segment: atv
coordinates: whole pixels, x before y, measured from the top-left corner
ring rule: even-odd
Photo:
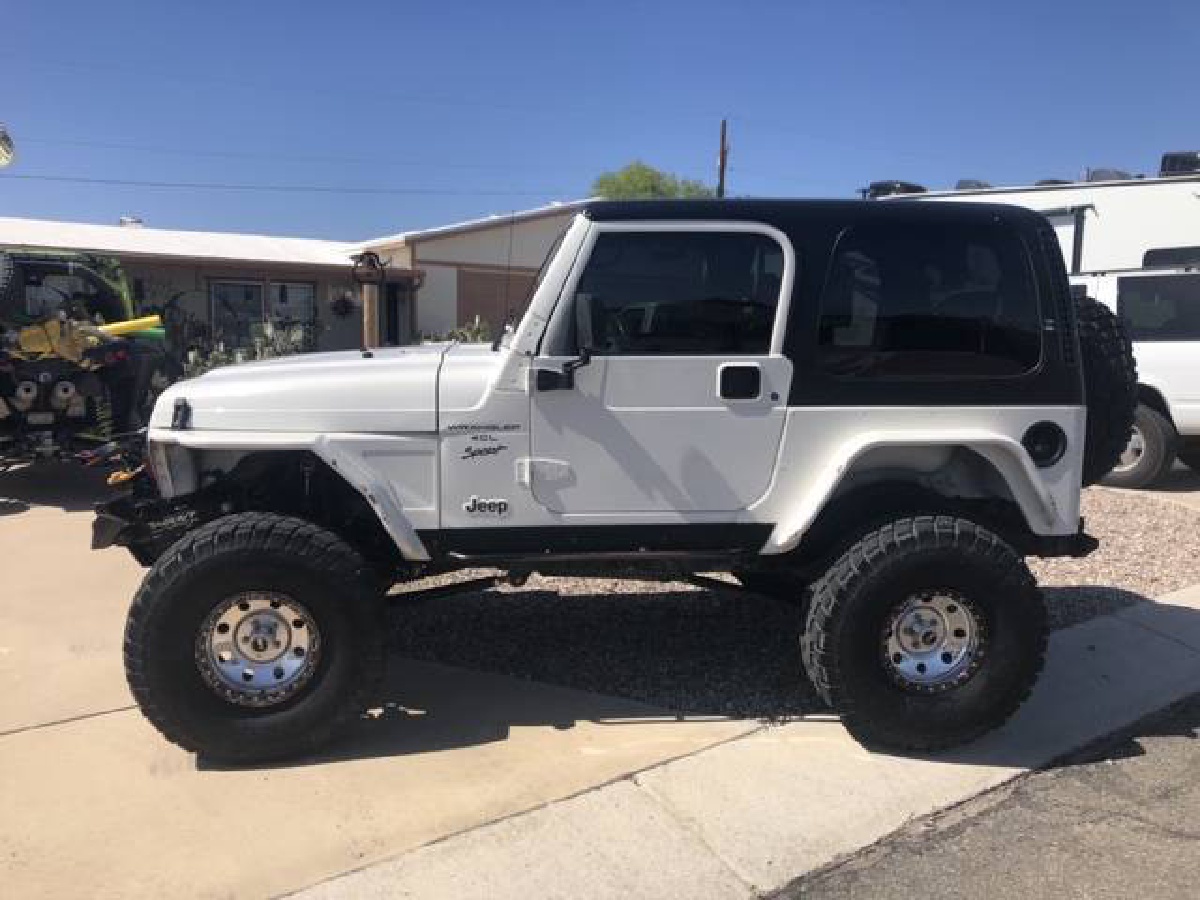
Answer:
[[[65,459],[146,425],[156,397],[175,377],[179,369],[166,351],[157,318],[135,319],[120,269],[107,260],[76,253],[10,250],[0,252],[0,469],[47,459]]]

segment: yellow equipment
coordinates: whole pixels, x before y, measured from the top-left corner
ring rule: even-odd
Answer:
[[[29,359],[57,356],[77,364],[83,364],[85,352],[117,337],[162,326],[161,319],[157,314],[136,319],[96,326],[88,323],[56,318],[20,329],[17,334],[16,348],[20,356]]]
[[[110,336],[116,337],[136,332],[162,327],[162,318],[157,314],[119,322],[110,323],[98,326],[98,330]]]

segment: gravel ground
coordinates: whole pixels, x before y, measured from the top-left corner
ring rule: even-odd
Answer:
[[[404,655],[634,699],[691,714],[783,720],[821,709],[802,673],[797,637],[802,624],[797,606],[741,591],[706,590],[679,583],[533,577],[526,586],[395,605],[393,616],[396,643]],[[1200,514],[1174,504],[1132,493],[1093,488],[1084,494],[1084,509],[1089,531],[1101,540],[1103,548],[1087,559],[1031,560],[1031,566],[1046,590],[1053,628],[1061,628],[1200,581]]]

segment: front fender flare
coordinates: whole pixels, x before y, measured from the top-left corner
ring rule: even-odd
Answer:
[[[360,436],[329,434],[281,434],[179,430],[151,428],[149,436],[151,441],[173,443],[195,450],[243,450],[249,452],[267,450],[309,450],[337,472],[371,505],[381,524],[405,559],[413,561],[428,561],[430,556],[405,512],[403,504],[393,485],[362,461],[361,456],[352,451],[352,445]]]
[[[377,472],[362,463],[361,457],[352,452],[342,443],[326,434],[316,438],[311,447],[313,453],[324,461],[362,495],[372,507],[383,526],[405,559],[413,561],[428,561],[431,557],[404,512],[403,505],[393,486]]]

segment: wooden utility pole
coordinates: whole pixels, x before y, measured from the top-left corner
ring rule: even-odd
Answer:
[[[718,158],[718,174],[716,194],[718,198],[725,198],[726,172],[728,157],[727,128],[727,120],[722,118],[720,129],[720,142]]]

